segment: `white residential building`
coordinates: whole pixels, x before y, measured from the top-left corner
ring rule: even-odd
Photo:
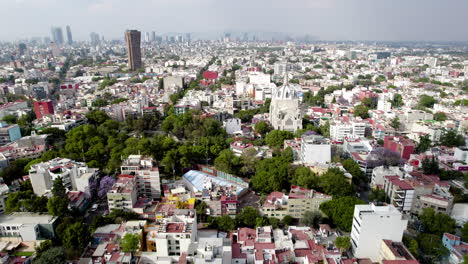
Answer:
[[[192,247],[194,242],[197,240],[197,223],[195,214],[192,213],[188,215],[175,215],[162,219],[161,224],[155,235],[156,236],[155,240],[157,247],[156,255],[161,257],[172,256],[179,256],[183,253],[193,251]]]
[[[402,179],[398,176],[386,176],[384,182],[384,190],[386,194],[390,199],[390,203],[396,207],[396,208],[402,212],[408,212],[411,210],[415,197],[415,191],[413,187],[409,183]]]
[[[216,237],[215,235],[208,237],[200,237],[205,233],[209,232],[198,232],[199,236],[198,240],[196,243],[196,249],[195,253],[192,258],[194,264],[211,263],[216,264],[231,263],[232,259],[232,249],[231,242],[228,238]]]
[[[111,189],[107,192],[107,198],[109,210],[117,209],[122,210],[133,210],[134,205],[137,201],[137,186],[135,176],[121,175],[113,185]]]
[[[47,214],[39,213],[20,212],[16,212],[9,215],[0,216],[0,238],[5,237],[9,240],[16,237],[21,241],[34,241],[39,240],[50,239],[54,237],[55,235],[54,231],[55,223],[58,218]]]
[[[462,161],[467,164],[468,164],[468,148],[458,147],[456,147],[454,153],[454,158],[458,161]]]
[[[365,137],[365,134],[366,124],[362,122],[353,122],[355,121],[351,122],[352,130],[352,137],[356,139]]]
[[[333,122],[331,123],[330,124],[330,136],[332,140],[336,141],[343,142],[345,138],[351,136],[352,131],[352,127],[351,124],[347,123],[337,122]]]
[[[226,119],[224,126],[226,131],[228,135],[232,135],[236,133],[237,132],[241,131],[241,120],[238,118],[232,118],[227,120]]]
[[[319,163],[324,164],[330,163],[331,159],[331,147],[330,143],[321,136],[315,135],[308,136],[302,136],[300,143],[300,151],[299,156],[302,163],[305,164],[311,165]]]
[[[132,175],[136,176],[136,180],[138,191],[138,196],[142,197],[146,197],[154,199],[160,198],[161,194],[161,190],[160,181],[159,171],[158,167],[153,165],[153,159],[149,157],[144,157],[141,155],[131,155],[121,164],[121,174]]]
[[[9,187],[6,184],[2,183],[1,185],[0,183],[0,214],[1,214],[5,213],[6,206],[5,202],[8,196],[9,191]]]
[[[94,181],[95,181],[99,170],[95,168],[88,168],[84,162],[78,162],[64,158],[56,158],[52,160],[32,165],[29,171],[29,177],[35,194],[41,196],[51,191],[53,182],[56,178],[61,177],[66,188],[70,191],[80,191],[86,193],[89,197],[91,194],[89,185]]]
[[[382,166],[380,166],[373,169],[371,180],[371,187],[375,188],[376,187],[383,187],[385,181],[385,177],[388,176],[396,176],[403,177],[404,173],[399,167],[395,166],[386,167]]]
[[[408,220],[404,219],[403,214],[392,205],[382,206],[378,206],[374,204],[370,204],[366,205],[355,205],[352,228],[351,237],[353,255],[357,258],[370,258],[372,262],[378,262],[381,242],[384,239],[400,242],[402,241],[403,233],[407,226]]]
[[[386,111],[391,111],[391,103],[389,101],[385,100],[379,100],[377,104],[377,110],[383,111],[388,112]]]

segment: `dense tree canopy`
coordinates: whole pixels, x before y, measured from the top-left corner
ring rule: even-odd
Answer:
[[[369,118],[369,108],[366,106],[362,104],[361,104],[354,107],[354,116],[357,116],[363,118],[361,119],[365,119]]]
[[[284,143],[284,140],[291,139],[295,138],[294,137],[294,136],[291,132],[279,130],[273,130],[267,134],[265,139],[268,146],[275,149],[279,149],[283,147]]]
[[[43,252],[42,253],[40,257],[34,261],[34,263],[41,264],[61,264],[66,263],[66,256],[65,251],[63,248],[59,247],[55,247],[47,250]]]
[[[239,226],[248,227],[252,228],[255,227],[257,217],[260,217],[258,210],[250,206],[247,206],[242,209],[240,213],[236,216],[236,221],[238,222]]]
[[[122,238],[120,242],[120,246],[121,246],[123,252],[134,252],[138,250],[139,248],[140,239],[138,234],[126,233]]]
[[[90,232],[87,224],[79,222],[78,222],[68,226],[65,230],[65,232],[62,239],[63,239],[63,246],[68,249],[76,249],[83,250],[87,245],[90,239]]]
[[[434,97],[427,95],[421,95],[419,101],[419,106],[423,107],[432,108],[437,101],[436,100]]]
[[[426,135],[422,135],[419,137],[419,141],[417,145],[416,144],[415,152],[418,153],[423,153],[427,151],[431,147],[432,143],[432,142],[428,134]]]
[[[340,251],[346,251],[350,249],[351,248],[351,244],[350,237],[344,236],[340,236],[339,238],[338,236],[334,242],[336,247],[340,249]]]
[[[333,198],[343,197],[348,196],[354,196],[354,189],[352,185],[348,181],[345,177],[343,173],[338,169],[329,169],[327,172],[320,176],[320,180],[319,185],[321,189],[327,194],[333,196]]]
[[[438,112],[433,115],[433,119],[437,121],[444,121],[448,119],[446,118],[448,118],[446,114],[442,112]]]
[[[453,233],[455,226],[455,220],[449,216],[445,214],[435,212],[433,208],[424,208],[422,213],[419,217],[422,223],[424,230],[429,233],[437,235],[441,237],[443,233]]]
[[[255,124],[255,130],[256,132],[262,134],[260,135],[265,135],[270,131],[270,127],[268,123],[265,121],[259,121],[259,122]]]
[[[403,99],[401,95],[399,94],[395,94],[393,98],[394,99],[390,101],[393,108],[398,108],[404,105]]]
[[[456,133],[455,131],[451,130],[443,134],[440,138],[440,143],[442,146],[453,147],[457,147],[465,145],[465,140],[463,136]]]
[[[314,189],[318,187],[319,177],[308,168],[302,166],[295,169],[293,175],[292,180],[292,184],[306,188],[310,189]]]
[[[225,149],[219,153],[219,156],[215,159],[214,163],[217,170],[233,174],[237,174],[237,167],[240,165],[241,161],[239,157],[235,155],[234,154],[230,149]]]
[[[261,160],[257,163],[255,175],[251,178],[252,187],[262,193],[269,193],[273,191],[280,191],[284,189],[288,189],[290,185],[289,184],[288,174],[289,168],[289,163],[285,162],[281,157],[273,157],[275,158]]]
[[[353,221],[354,207],[357,204],[364,204],[363,201],[355,197],[341,197],[321,204],[319,209],[326,214],[333,222],[335,224],[341,229],[348,232],[351,231],[352,221]]]

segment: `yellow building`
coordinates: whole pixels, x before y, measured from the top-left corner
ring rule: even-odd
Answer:
[[[310,190],[297,186],[292,186],[289,196],[284,194],[280,192],[273,192],[269,195],[265,201],[261,210],[262,214],[269,217],[275,217],[280,219],[284,217],[285,215],[289,215],[295,218],[301,218],[305,211],[313,211],[320,212],[319,207],[321,203],[332,200],[331,196],[320,193],[314,190]]]
[[[416,259],[414,257],[405,246],[402,242],[395,242],[391,240],[382,240],[379,255],[379,263],[383,263],[385,259],[386,260],[413,260],[417,263]]]

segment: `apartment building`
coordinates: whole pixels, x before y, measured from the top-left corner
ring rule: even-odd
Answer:
[[[1,183],[0,186],[0,214],[4,214],[6,209],[6,205],[5,203],[8,196],[9,191],[10,191],[8,186],[4,183]]]
[[[155,235],[155,243],[157,247],[156,256],[181,256],[182,253],[192,251],[190,247],[197,239],[197,223],[195,214],[193,212],[187,215],[174,215],[163,219],[161,222]]]
[[[400,242],[402,241],[403,233],[407,226],[408,221],[399,210],[392,205],[379,206],[374,204],[370,204],[366,205],[355,205],[351,236],[352,252],[356,258],[370,258],[373,263],[379,261],[379,254],[381,245],[381,241],[385,239]]]
[[[415,147],[414,143],[410,140],[403,137],[396,137],[387,136],[384,140],[384,148],[391,150],[400,154],[401,158],[408,160],[410,159],[410,155],[414,153]]]
[[[330,137],[333,141],[342,142],[347,137],[351,136],[352,134],[352,128],[351,124],[335,121],[334,121],[330,123]]]
[[[117,180],[107,194],[107,198],[109,210],[118,209],[123,210],[127,209],[128,210],[132,210],[137,201],[137,186],[136,177],[131,175],[120,175]]]
[[[4,122],[0,122],[0,146],[2,146],[15,141],[21,138],[21,134],[20,127],[16,124],[7,124]]]
[[[390,203],[396,207],[396,208],[402,212],[408,212],[411,210],[415,197],[415,192],[413,187],[407,182],[403,180],[398,176],[386,176],[384,182],[384,190],[386,194],[390,199]]]
[[[382,166],[380,166],[373,169],[371,179],[371,187],[376,188],[383,188],[386,176],[396,176],[403,177],[404,175],[404,171],[399,168],[401,167],[393,166],[388,167]]]
[[[300,152],[298,156],[300,157],[300,161],[304,164],[311,165],[319,163],[322,164],[326,164],[331,162],[331,146],[328,140],[326,140],[323,136],[315,135],[306,135],[301,138],[300,143]]]
[[[0,216],[0,238],[17,238],[21,241],[34,241],[39,240],[50,239],[55,236],[54,229],[56,225],[58,218],[47,214],[39,213],[20,212],[17,212],[7,215]]]
[[[152,199],[157,199],[161,197],[161,191],[159,171],[158,167],[154,165],[154,160],[150,157],[145,157],[141,155],[131,155],[125,160],[124,160],[121,166],[121,173],[125,175],[134,175],[136,179],[137,188],[139,197],[144,197]]]
[[[397,242],[390,240],[385,239],[381,241],[381,245],[379,255],[379,263],[383,263],[386,261],[415,261],[412,263],[416,264],[418,263],[414,256],[413,256],[402,242]]]
[[[313,211],[320,212],[319,207],[321,203],[331,200],[331,196],[297,186],[292,186],[290,193],[287,195],[280,192],[272,192],[266,199],[261,210],[262,214],[269,217],[283,218],[285,215],[289,215],[295,218],[301,218],[305,211]]]
[[[99,170],[95,168],[88,168],[84,162],[77,162],[69,159],[61,158],[56,158],[52,160],[32,165],[29,171],[29,175],[33,188],[34,193],[40,196],[50,192],[53,184],[53,181],[59,177],[61,177],[66,188],[70,191],[80,191],[85,193],[89,196],[91,195],[90,186],[94,181],[96,181]]]

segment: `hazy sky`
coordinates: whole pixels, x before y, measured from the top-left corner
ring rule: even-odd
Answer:
[[[222,32],[226,30],[279,32],[308,34],[316,36],[323,40],[389,40],[393,41],[404,40],[468,40],[468,0],[0,0],[0,40],[13,40],[36,36],[41,37],[50,36],[50,26],[63,26],[70,25],[75,39],[82,40],[89,40],[89,33],[93,31],[104,35],[106,39],[123,38],[123,32],[127,29],[137,29],[143,31],[155,31],[159,33],[172,32]]]

